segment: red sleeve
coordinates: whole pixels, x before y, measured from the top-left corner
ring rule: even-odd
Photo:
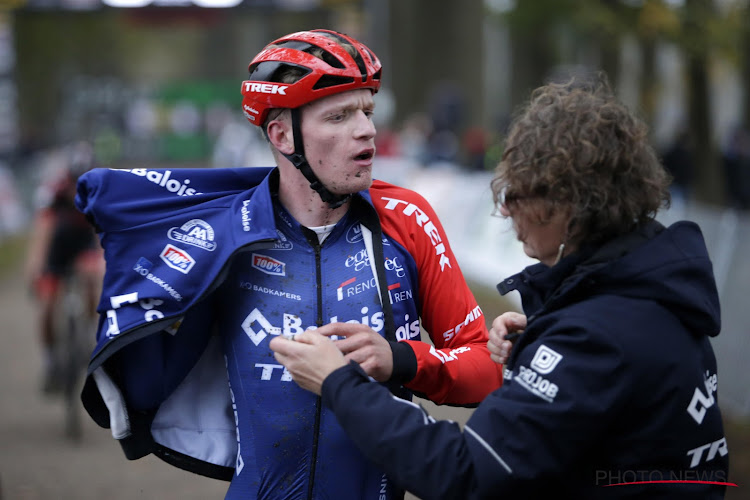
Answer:
[[[414,351],[418,364],[416,375],[405,387],[423,394],[437,404],[478,404],[487,394],[502,385],[502,367],[491,360],[487,345],[488,335],[485,318],[463,276],[438,217],[428,202],[415,192],[380,181],[375,181],[370,191],[373,203],[380,217],[383,231],[403,246],[414,257],[419,275],[419,294],[422,326],[428,333],[434,345],[419,341],[406,341]]]

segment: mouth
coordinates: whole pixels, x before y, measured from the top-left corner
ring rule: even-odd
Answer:
[[[359,162],[363,162],[370,163],[373,158],[375,154],[375,148],[369,148],[364,150],[363,150],[358,154],[353,157],[355,161]]]

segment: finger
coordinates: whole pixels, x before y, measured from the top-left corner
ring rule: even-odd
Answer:
[[[527,317],[523,314],[515,312],[506,313],[511,324],[513,325],[514,329],[525,329],[527,322]]]
[[[288,355],[290,351],[293,347],[296,341],[283,337],[279,336],[271,339],[269,346],[274,353],[279,353],[283,355]]]
[[[341,339],[337,339],[334,341],[336,345],[342,353],[346,354],[360,350],[361,350],[372,344],[369,333],[362,332],[358,332]],[[374,335],[378,334],[372,333]]]
[[[321,335],[330,336],[336,335],[337,336],[348,337],[360,332],[365,331],[370,328],[362,324],[346,323],[340,323],[331,323],[323,326],[315,330],[317,332]]]
[[[329,340],[315,330],[308,330],[294,337],[294,342],[301,344],[305,344],[314,345],[323,340]]]
[[[492,361],[498,364],[505,364],[505,360],[504,358],[500,356],[495,354],[491,354],[490,357]]]

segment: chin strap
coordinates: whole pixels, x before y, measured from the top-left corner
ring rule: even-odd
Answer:
[[[318,193],[323,201],[329,204],[331,208],[338,208],[351,198],[351,194],[343,195],[337,195],[329,191],[320,181],[313,171],[305,157],[301,131],[301,124],[299,108],[292,108],[291,111],[294,145],[295,152],[289,155],[283,154],[304,176],[310,183],[310,187]]]

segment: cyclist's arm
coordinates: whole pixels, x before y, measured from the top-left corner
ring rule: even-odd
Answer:
[[[31,283],[43,273],[47,258],[49,248],[55,223],[55,217],[54,212],[50,209],[46,208],[40,210],[36,215],[30,237],[25,269],[27,280]]]
[[[373,200],[379,213],[384,231],[398,240],[410,253],[414,259],[418,270],[419,292],[422,325],[429,334],[433,344],[417,341],[403,341],[393,346],[394,370],[408,388],[439,404],[476,404],[502,383],[502,366],[492,362],[487,346],[488,334],[484,316],[465,280],[436,213],[425,199],[412,191],[379,183],[373,191]]]

